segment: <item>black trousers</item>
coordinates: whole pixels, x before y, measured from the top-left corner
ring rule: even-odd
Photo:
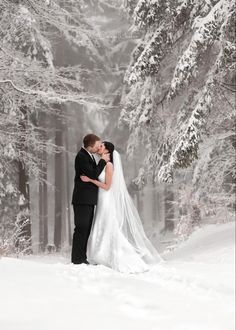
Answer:
[[[79,205],[75,204],[73,205],[74,213],[74,219],[75,227],[73,236],[72,247],[72,252],[71,259],[72,263],[83,263],[87,258],[86,254],[87,244],[92,225],[94,214],[94,205]]]

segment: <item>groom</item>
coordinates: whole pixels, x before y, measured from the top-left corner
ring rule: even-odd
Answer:
[[[99,137],[93,134],[87,134],[83,140],[83,145],[84,145],[78,153],[75,159],[75,172],[74,187],[72,201],[74,212],[74,219],[75,227],[73,236],[71,260],[73,264],[79,264],[83,263],[88,264],[86,253],[88,237],[90,233],[94,215],[94,208],[97,203],[98,193],[98,187],[89,182],[84,182],[79,178],[83,174],[93,179],[97,179],[100,174],[109,160],[109,154],[103,154],[98,164],[96,164],[93,154],[98,152],[102,143]]]

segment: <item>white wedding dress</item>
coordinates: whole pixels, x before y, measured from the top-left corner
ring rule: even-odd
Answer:
[[[119,153],[116,151],[113,152],[114,162],[114,170],[112,184],[108,191],[99,188],[98,200],[93,223],[87,245],[87,260],[92,264],[101,264],[123,273],[137,273],[146,271],[162,260],[158,253],[147,238],[145,234],[137,211],[128,192],[124,179],[122,166]],[[98,179],[105,184],[105,167]]]

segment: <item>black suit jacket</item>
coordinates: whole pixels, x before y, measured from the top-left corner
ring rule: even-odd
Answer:
[[[98,187],[90,182],[83,182],[80,178],[81,175],[85,175],[93,179],[98,179],[98,177],[104,168],[106,164],[105,160],[101,159],[98,164],[93,161],[91,157],[85,149],[81,148],[77,155],[75,159],[75,170],[74,187],[72,199],[72,204],[83,204],[96,205],[98,197]]]

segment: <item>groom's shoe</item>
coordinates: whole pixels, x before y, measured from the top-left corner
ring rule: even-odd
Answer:
[[[89,262],[86,260],[82,261],[72,261],[73,264],[85,264],[89,265]]]
[[[89,265],[89,263],[86,259],[83,263]]]

